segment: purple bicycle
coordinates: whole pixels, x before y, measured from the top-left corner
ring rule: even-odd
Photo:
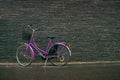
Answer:
[[[65,42],[54,42],[51,40],[55,38],[53,37],[48,37],[49,41],[48,42],[48,46],[47,44],[46,50],[43,50],[39,48],[35,42],[34,38],[34,34],[36,30],[39,30],[37,29],[33,29],[29,26],[31,25],[27,26],[32,30],[32,35],[31,33],[30,38],[28,42],[29,43],[24,43],[24,44],[18,47],[16,54],[16,58],[19,65],[24,66],[29,66],[34,60],[34,54],[35,52],[33,51],[37,51],[40,56],[42,56],[43,59],[45,59],[45,66],[47,62],[48,59],[53,65],[60,66],[66,65],[70,58],[71,54],[71,52],[69,48]]]

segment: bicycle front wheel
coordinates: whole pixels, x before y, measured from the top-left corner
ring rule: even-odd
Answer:
[[[61,44],[58,44],[54,45],[49,51],[49,55],[51,56],[55,56],[53,57],[52,57],[49,59],[52,64],[56,66],[61,66],[66,65],[70,58],[71,51],[70,50],[67,46]]]
[[[24,66],[29,66],[31,64],[32,60],[32,53],[30,47],[29,47],[25,45],[20,45],[22,46],[18,47],[16,54],[16,58],[19,65]]]

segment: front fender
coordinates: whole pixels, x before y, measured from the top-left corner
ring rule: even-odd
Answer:
[[[32,48],[29,44],[25,43],[24,43],[29,49],[30,47],[30,50],[32,54],[32,61],[34,61],[34,52]]]

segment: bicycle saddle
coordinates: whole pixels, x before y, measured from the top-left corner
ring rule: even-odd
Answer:
[[[55,37],[46,37],[50,39],[55,39]]]

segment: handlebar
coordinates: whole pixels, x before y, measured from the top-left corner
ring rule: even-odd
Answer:
[[[32,31],[36,31],[40,29],[38,28],[33,29],[31,26],[33,25],[28,25],[28,28],[32,30]]]

